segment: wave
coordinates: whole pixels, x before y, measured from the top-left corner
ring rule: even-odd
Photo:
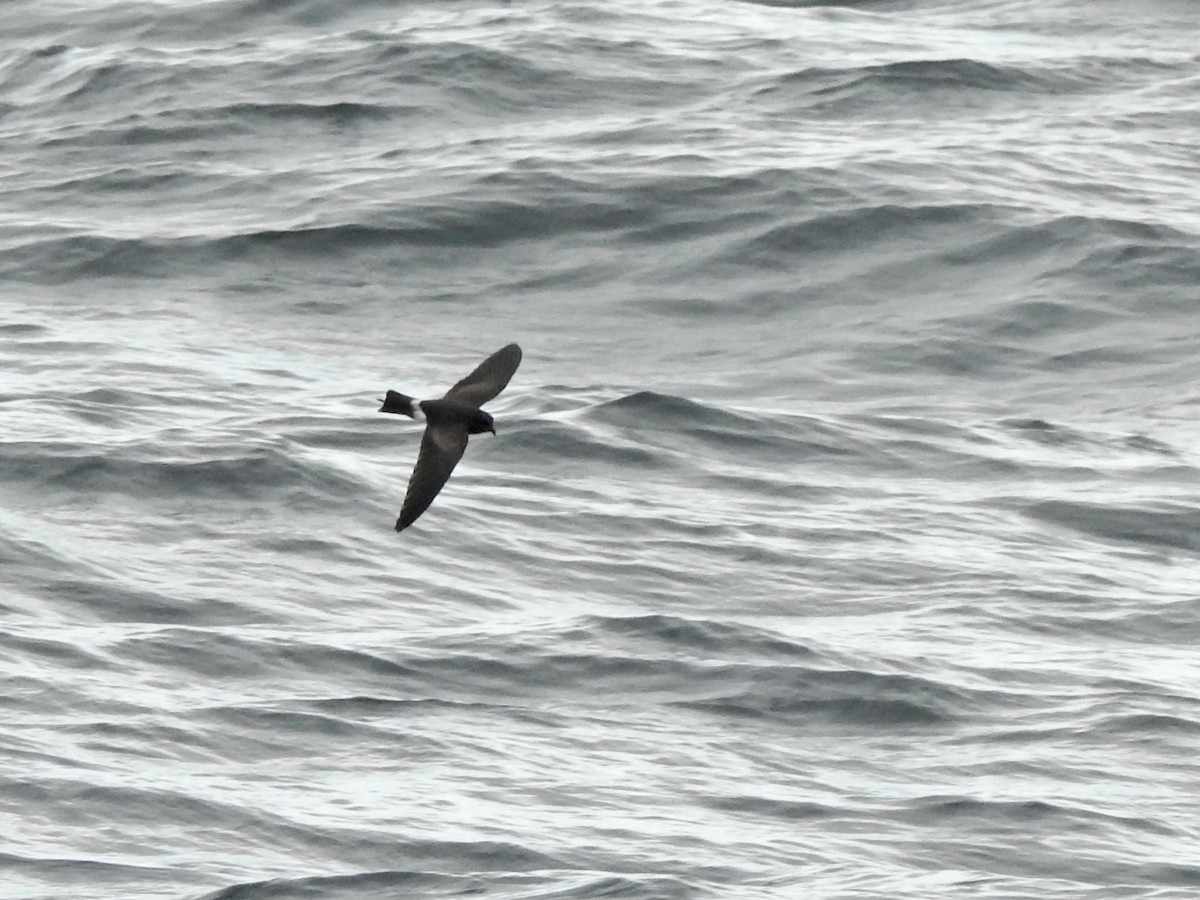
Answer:
[[[174,449],[153,441],[114,450],[87,448],[70,444],[21,443],[9,445],[5,459],[10,476],[43,490],[94,494],[117,493],[129,498],[200,497],[211,499],[230,496],[245,500],[277,495],[281,489],[305,487],[320,495],[335,495],[349,488],[358,488],[360,483],[335,469],[306,461],[304,457],[275,444],[247,444]]]
[[[84,879],[97,888],[111,882],[128,887],[130,883],[156,880],[162,882],[173,880],[177,874],[170,866],[160,866],[77,857],[55,856],[35,856],[0,851],[0,866],[13,878],[28,878],[42,884],[51,881],[74,882]]]
[[[893,728],[947,726],[959,719],[978,714],[980,707],[1004,699],[1002,694],[979,690],[967,690],[925,678],[898,674],[885,675],[861,670],[827,670],[793,667],[771,667],[749,674],[746,685],[731,693],[718,692],[715,696],[671,701],[675,705],[716,715],[753,719],[820,722],[850,727]],[[736,685],[742,672],[731,666],[728,680]],[[710,678],[708,687],[714,688],[721,679]]]
[[[586,637],[593,640],[619,639],[624,645],[646,649],[653,648],[679,654],[701,654],[732,659],[766,658],[796,661],[813,661],[818,655],[813,649],[782,637],[770,631],[741,623],[717,621],[662,614],[650,614],[641,616],[619,617],[586,616],[575,628],[565,633],[563,638],[577,640]]]
[[[822,255],[858,256],[865,262],[871,262],[873,250],[883,248],[889,257],[897,254],[898,247],[908,247],[914,250],[952,245],[956,236],[986,227],[995,217],[990,207],[979,205],[905,206],[886,204],[808,213],[799,220],[778,220],[754,232],[738,236],[718,258],[719,264],[741,268],[765,266],[777,270],[793,269],[801,258],[811,265]],[[873,265],[879,265],[884,259],[874,258]],[[852,205],[852,198],[846,198],[846,205]]]
[[[695,455],[697,446],[705,448],[700,458],[722,457],[732,453],[742,454],[746,464],[759,460],[778,462],[787,457],[808,458],[853,456],[864,449],[848,430],[818,419],[793,413],[772,415],[703,403],[686,397],[644,390],[590,407],[579,419],[585,424],[619,429],[619,433],[635,437],[639,444],[658,448],[658,452]]]
[[[622,181],[603,181],[582,173],[564,174],[547,161],[499,171],[456,171],[447,190],[433,202],[419,197],[381,207],[375,196],[392,179],[374,168],[342,183],[318,216],[292,208],[264,213],[237,229],[215,220],[126,234],[62,226],[11,230],[4,238],[0,275],[52,284],[90,277],[164,278],[231,264],[285,264],[303,271],[374,264],[395,253],[482,249],[606,235],[642,255],[648,248],[679,247],[679,255],[649,276],[664,283],[705,273],[723,282],[795,272],[801,261],[810,278],[824,277],[824,261],[840,260],[838,283],[874,273],[880,278],[926,280],[931,270],[951,279],[958,270],[977,280],[983,270],[1005,277],[1018,262],[1035,267],[1040,278],[1094,278],[1102,296],[1115,296],[1133,283],[1171,288],[1192,283],[1200,270],[1200,244],[1183,230],[1113,217],[1061,216],[1036,220],[1005,203],[883,203],[847,186],[851,173],[794,175],[770,167],[718,177],[702,171],[687,175],[662,166]],[[245,188],[234,178],[174,170],[134,174],[125,165],[87,175],[85,185],[72,175],[49,191],[64,192],[92,189],[127,197],[149,188],[204,207]],[[766,292],[767,309],[741,289],[738,302],[659,290],[637,300],[681,314],[774,315],[798,311],[793,295]],[[591,264],[526,280],[525,290],[579,285],[613,275],[612,266]],[[154,186],[138,183],[146,177],[163,180]]]
[[[361,898],[367,900],[397,897],[397,891],[406,894],[413,891],[451,895],[473,893],[479,890],[478,879],[470,876],[458,876],[414,870],[393,869],[344,875],[285,877],[240,883],[205,894],[199,900],[300,900],[317,896],[334,900],[341,898]]]
[[[924,105],[935,99],[944,107],[981,114],[981,104],[1003,101],[1008,95],[1014,99],[1043,98],[1090,93],[1111,93],[1115,83],[1137,85],[1172,76],[1177,70],[1177,65],[1137,54],[1114,56],[1077,56],[1065,63],[1061,60],[1022,59],[1019,63],[1003,63],[965,57],[915,58],[855,65],[850,61],[839,67],[811,66],[759,81],[754,95],[768,102],[798,104],[821,115],[854,117],[902,101]]]
[[[1086,535],[1115,543],[1136,545],[1148,550],[1160,551],[1166,549],[1200,552],[1200,512],[1190,506],[1162,503],[1152,507],[1125,506],[1121,504],[1055,500],[1031,504],[1027,509],[1027,514],[1038,521],[1067,528]]]
[[[980,828],[989,823],[1026,828],[1048,828],[1060,833],[1117,826],[1149,834],[1173,834],[1175,830],[1166,828],[1151,819],[1109,815],[1083,805],[1037,800],[984,800],[971,797],[927,797],[914,800],[894,818],[925,826],[946,825],[955,822],[970,823],[971,827]]]
[[[690,880],[664,875],[631,873],[627,875],[596,875],[550,857],[543,857],[545,865],[537,866],[530,862],[512,865],[507,872],[499,867],[509,856],[516,863],[517,851],[500,852],[501,845],[491,845],[495,851],[488,854],[487,845],[465,845],[461,860],[447,852],[444,860],[428,860],[428,864],[446,868],[467,868],[487,875],[453,875],[421,870],[382,870],[345,875],[284,878],[242,883],[203,896],[200,900],[301,900],[315,896],[333,900],[391,900],[398,896],[454,896],[498,892],[527,900],[639,900],[650,896],[662,900],[688,900],[696,895]],[[520,857],[527,859],[533,854],[523,850]],[[449,852],[457,845],[446,845]]]

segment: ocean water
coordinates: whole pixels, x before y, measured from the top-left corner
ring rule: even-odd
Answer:
[[[0,9],[0,897],[265,900],[482,896],[507,900],[753,898],[1191,898],[1200,894],[1200,152],[1200,6],[1183,0],[876,2],[214,0],[8,1]],[[432,398],[510,340],[525,348],[521,368],[437,502],[404,534],[392,530],[420,440],[420,425],[376,411],[386,388]]]

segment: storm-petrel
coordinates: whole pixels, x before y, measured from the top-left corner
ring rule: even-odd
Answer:
[[[467,376],[450,388],[442,399],[421,401],[389,389],[379,411],[404,415],[427,422],[416,465],[411,476],[400,515],[395,525],[396,531],[401,531],[410,525],[427,509],[446,482],[465,451],[469,434],[495,433],[493,417],[479,407],[498,395],[507,385],[521,362],[522,352],[518,344],[512,343],[495,352]]]

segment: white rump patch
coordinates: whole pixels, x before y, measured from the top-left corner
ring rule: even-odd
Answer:
[[[413,416],[414,420],[423,421],[427,418],[420,405],[421,401],[414,399],[412,401]]]

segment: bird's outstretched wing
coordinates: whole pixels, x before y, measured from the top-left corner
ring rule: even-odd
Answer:
[[[477,368],[447,391],[444,399],[451,399],[481,406],[495,397],[506,387],[521,362],[522,356],[521,348],[513,342],[497,351],[481,363]]]
[[[395,526],[396,531],[401,531],[413,523],[431,504],[446,482],[465,451],[468,441],[468,431],[465,424],[428,425],[424,433],[417,461],[410,479],[402,509]]]

